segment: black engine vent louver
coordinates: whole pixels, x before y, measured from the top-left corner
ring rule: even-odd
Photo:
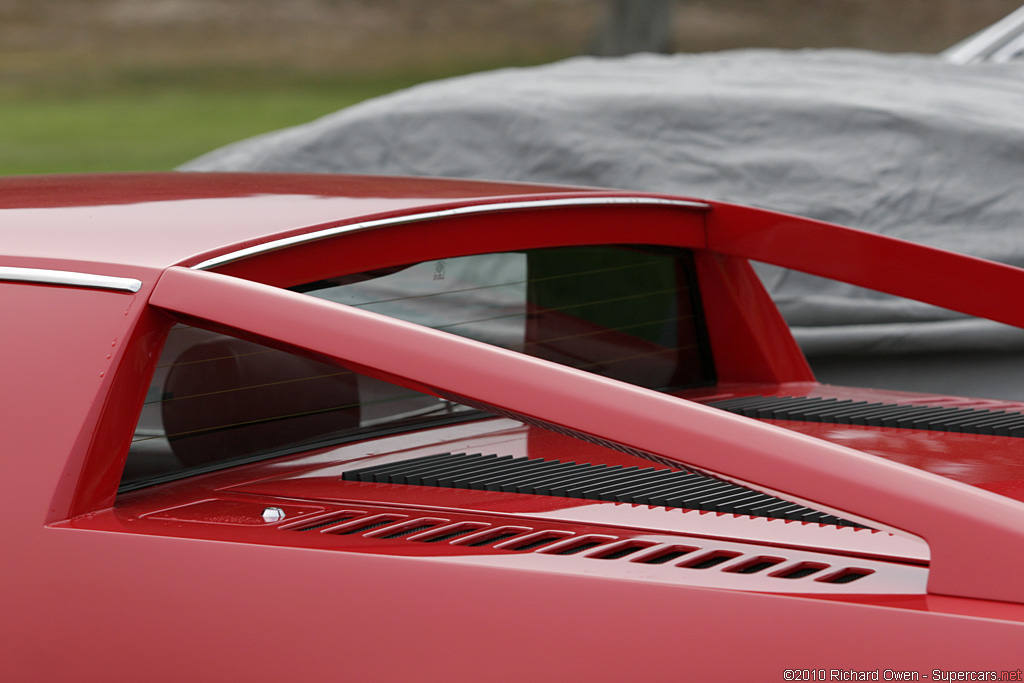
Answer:
[[[346,471],[343,480],[520,493],[688,509],[854,527],[862,526],[841,518],[694,471],[589,464],[524,457],[446,453]]]
[[[706,405],[752,418],[803,421],[864,426],[887,427],[1014,437],[1024,437],[1024,414],[1000,410],[881,403],[813,397],[763,396],[758,395],[710,402]]]

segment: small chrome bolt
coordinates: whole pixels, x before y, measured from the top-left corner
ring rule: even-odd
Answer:
[[[262,516],[263,520],[268,523],[273,523],[282,521],[285,517],[285,513],[281,508],[275,507],[268,507],[263,510]]]

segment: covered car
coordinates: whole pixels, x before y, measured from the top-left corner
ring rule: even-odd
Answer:
[[[4,322],[0,422],[0,542],[0,677],[4,680],[621,680],[642,673],[656,680],[1019,680],[1024,618],[1024,403],[832,386],[818,381],[750,264],[752,259],[1022,327],[1024,315],[1016,299],[992,294],[1024,291],[1024,269],[786,214],[666,194],[363,175],[181,174],[14,178],[0,181],[0,314]]]
[[[745,50],[706,54],[638,55],[616,59],[578,58],[539,67],[500,70],[425,84],[344,109],[311,123],[230,145],[184,165],[187,170],[329,172],[448,176],[624,188],[705,197],[798,214],[1015,265],[1024,263],[1024,88],[1024,64],[1018,61],[958,65],[933,55],[892,55],[850,50]],[[1018,331],[842,284],[823,282],[801,274],[758,266],[767,286],[820,377],[831,382],[1024,399],[1021,378],[1024,339]]]

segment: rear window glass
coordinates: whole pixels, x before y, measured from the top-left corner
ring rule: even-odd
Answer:
[[[309,295],[420,324],[652,389],[665,390],[706,384],[714,380],[688,252],[624,246],[599,246],[486,254],[419,263],[314,282],[294,289]],[[369,378],[337,365],[327,364],[198,328],[176,325],[168,336],[132,442],[122,486],[132,488],[229,465],[387,433],[476,417],[468,407]]]

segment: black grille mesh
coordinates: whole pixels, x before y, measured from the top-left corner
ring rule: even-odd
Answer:
[[[705,405],[750,417],[762,419],[792,420],[840,424],[925,430],[1014,437],[1024,437],[1024,414],[1001,410],[895,404],[813,397],[763,396],[758,395],[710,402]]]
[[[847,520],[697,472],[649,467],[599,465],[522,457],[456,453],[445,453],[346,471],[343,476],[344,480],[520,493],[690,509],[845,526],[861,526]]]

